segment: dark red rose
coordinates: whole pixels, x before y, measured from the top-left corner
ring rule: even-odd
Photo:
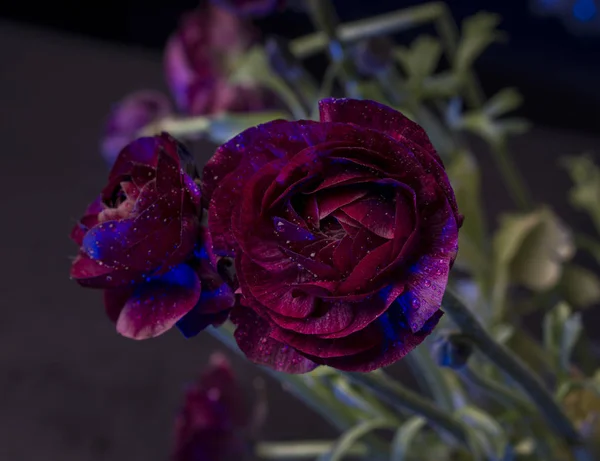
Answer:
[[[322,364],[345,370],[367,371],[391,364],[410,352],[429,334],[441,317],[440,305],[450,270],[457,252],[458,229],[462,221],[443,164],[422,128],[401,114],[376,102],[329,98],[320,102],[320,122],[277,120],[245,131],[218,149],[204,169],[203,192],[209,203],[209,227],[216,255],[234,257],[242,303],[232,311],[238,345],[252,361],[299,374]]]
[[[139,131],[149,124],[160,120],[172,114],[172,107],[168,97],[159,92],[150,90],[141,90],[127,96],[113,107],[106,125],[101,147],[102,155],[111,166],[114,162],[121,150],[128,144],[138,137]]]
[[[104,298],[107,315],[116,323],[117,331],[125,336],[136,339],[143,339],[160,335],[177,323],[186,336],[193,335],[210,324],[220,324],[226,319],[233,302],[233,293],[219,278],[210,262],[211,258],[203,242],[204,229],[200,225],[201,193],[193,178],[197,175],[190,156],[181,144],[167,134],[139,139],[125,147],[119,155],[110,173],[108,183],[96,201],[91,204],[79,222],[72,230],[71,237],[81,248],[71,267],[71,276],[82,286],[104,289]]]
[[[226,358],[220,354],[214,354],[211,358],[210,366],[198,382],[187,391],[183,407],[176,421],[175,432],[175,445],[171,461],[242,461],[247,460],[250,446],[245,436],[245,431],[250,421],[250,416],[230,366]]]
[[[168,41],[165,52],[165,64],[167,80],[178,106],[181,111],[191,115],[204,115],[231,112],[258,111],[274,105],[276,101],[272,94],[255,85],[233,85],[228,82],[228,74],[235,61],[255,43],[257,36],[252,26],[225,9],[213,5],[207,4],[184,15],[177,30]]]
[[[230,10],[237,14],[244,16],[263,16],[269,14],[278,7],[282,8],[285,4],[285,0],[213,0],[213,3]]]

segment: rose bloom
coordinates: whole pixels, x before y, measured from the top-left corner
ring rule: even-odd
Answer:
[[[221,257],[234,257],[240,301],[231,314],[236,327],[235,337],[240,347],[252,361],[292,373],[306,372],[321,364],[352,371],[369,371],[396,362],[423,341],[442,317],[440,307],[449,272],[457,253],[458,230],[462,221],[444,167],[423,129],[396,111],[375,102],[344,99],[328,99],[320,102],[320,122],[278,120],[247,130],[219,148],[204,170],[203,186],[204,198],[209,201],[209,225],[214,251]]]
[[[185,335],[191,336],[210,324],[220,324],[226,319],[233,302],[233,294],[212,267],[203,237],[204,231],[200,225],[201,193],[194,180],[197,175],[191,157],[181,144],[167,134],[139,139],[125,147],[119,155],[110,173],[107,185],[72,230],[71,237],[81,248],[71,267],[71,276],[82,286],[104,289],[104,300],[107,314],[116,324],[117,332],[134,339],[144,339],[162,334],[177,323]]]
[[[242,393],[238,386],[228,361],[225,356],[217,353],[212,355],[209,367],[197,383],[189,388],[186,394],[184,404],[176,421],[175,430],[175,446],[171,457],[171,461],[243,461],[249,457],[250,445],[244,433],[249,425],[250,417],[242,397]]]
[[[170,37],[165,50],[165,66],[167,80],[178,106],[181,111],[190,115],[205,115],[232,112],[259,111],[277,104],[273,94],[255,85],[233,85],[228,82],[229,70],[240,56],[248,50],[256,41],[256,33],[252,27],[230,11],[208,3],[184,15],[181,19],[179,29]]]
[[[282,8],[285,4],[285,0],[213,0],[214,3],[232,11],[237,14],[244,16],[264,16],[274,11],[278,7]]]
[[[119,153],[125,146],[138,137],[139,131],[148,125],[169,116],[172,112],[171,104],[167,96],[159,92],[150,90],[142,90],[130,94],[113,106],[107,121],[101,147],[102,155],[110,165],[114,163]]]

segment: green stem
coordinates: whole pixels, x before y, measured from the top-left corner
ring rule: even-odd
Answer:
[[[358,88],[357,73],[353,63],[348,57],[345,49],[345,45],[341,40],[338,34],[338,29],[339,21],[334,8],[330,0],[307,0],[308,5],[311,17],[315,27],[323,31],[327,39],[329,56],[332,61],[340,63],[340,76],[344,83],[346,88],[346,94],[351,97],[357,97]]]
[[[311,387],[306,382],[301,376],[278,372],[266,367],[259,367],[264,371],[283,385],[285,389],[289,391],[300,400],[304,402],[307,406],[319,414],[334,427],[343,432],[354,425],[354,420],[348,412],[346,408],[328,395],[324,395],[315,386]],[[218,328],[210,328],[206,330],[218,339],[233,351],[244,357],[244,355],[238,347],[233,335],[233,326],[227,323]]]
[[[349,380],[366,388],[375,394],[383,401],[401,413],[407,410],[425,418],[432,424],[446,431],[454,437],[459,442],[468,446],[469,439],[467,432],[462,424],[449,414],[439,409],[433,404],[416,393],[407,389],[399,383],[382,377],[376,373],[363,374],[363,373],[346,372],[344,374]]]
[[[527,211],[533,208],[532,201],[530,195],[520,172],[515,165],[511,157],[504,139],[491,143],[491,149],[492,155],[497,166],[506,188],[514,201],[522,209]]]
[[[516,394],[510,389],[503,385],[476,372],[470,367],[467,365],[458,370],[458,374],[467,381],[473,384],[485,392],[492,398],[497,400],[504,405],[512,405],[518,409],[526,413],[535,414],[537,409],[527,400]]]
[[[579,461],[591,461],[589,455],[583,448],[581,437],[573,425],[554,400],[551,394],[538,377],[532,373],[522,361],[505,347],[495,342],[471,312],[453,292],[451,288],[447,288],[443,303],[444,309],[463,332],[483,354],[517,383],[529,397],[557,434],[562,437],[570,448],[575,459]]]
[[[349,43],[377,36],[394,34],[404,30],[408,30],[422,24],[434,21],[443,13],[443,2],[431,2],[421,5],[407,8],[361,20],[355,21],[340,25],[337,30],[339,40],[343,43]],[[320,52],[328,46],[328,36],[323,32],[317,32],[294,40],[291,45],[292,52],[299,58],[305,58]],[[325,0],[315,0],[325,3]]]
[[[255,452],[256,456],[263,459],[311,459],[330,452],[335,445],[335,442],[327,441],[299,441],[297,442],[259,442],[256,447]],[[347,450],[346,454],[350,456],[366,456],[369,452],[367,446],[361,443],[357,443]]]
[[[448,7],[445,3],[441,5],[442,11],[436,19],[435,26],[441,39],[442,45],[444,46],[446,54],[450,62],[454,63],[456,54],[458,49],[459,35],[459,29]],[[482,106],[484,100],[484,96],[479,82],[473,71],[470,70],[466,73],[464,86],[466,103],[472,108],[478,108]]]
[[[442,410],[452,413],[454,409],[453,399],[445,378],[440,369],[431,357],[425,345],[421,345],[406,356],[406,359],[415,377],[426,390],[429,390],[433,398]]]

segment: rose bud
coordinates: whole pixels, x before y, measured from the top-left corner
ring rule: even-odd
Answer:
[[[438,365],[454,369],[459,369],[466,365],[473,351],[472,342],[462,334],[452,333],[445,336],[439,339],[433,344],[432,351]]]
[[[265,16],[272,12],[277,8],[282,9],[285,5],[285,0],[212,0],[214,4],[222,7],[242,16]]]
[[[183,407],[178,415],[175,426],[175,444],[171,459],[173,461],[243,461],[249,459],[251,445],[244,435],[251,419],[230,365],[225,356],[217,353],[211,356],[210,365],[198,382],[187,390]]]
[[[141,129],[168,116],[172,113],[172,107],[168,98],[160,92],[149,90],[142,90],[130,94],[114,106],[112,110],[105,128],[104,137],[102,141],[101,150],[103,156],[111,166],[121,150],[132,141],[137,138]]]
[[[241,303],[233,308],[231,319],[237,326],[235,337],[242,351],[254,362],[292,373],[306,372],[321,364],[344,370],[365,372],[386,366],[402,358],[428,336],[442,315],[441,301],[458,247],[458,232],[462,218],[442,162],[422,128],[393,109],[369,100],[327,99],[320,102],[320,122],[278,120],[246,130],[219,148],[204,169],[203,194],[209,202],[208,223],[215,254],[234,258]]]
[[[188,115],[206,115],[230,112],[258,111],[270,107],[275,99],[271,93],[255,85],[233,85],[228,82],[228,72],[238,58],[255,43],[256,34],[253,28],[229,11],[207,4],[184,15],[177,30],[168,41],[165,51],[165,66],[167,80],[179,109]]]
[[[72,231],[71,237],[80,247],[79,254],[72,264],[71,275],[82,286],[103,289],[106,312],[120,334],[135,339],[144,339],[162,334],[178,322],[185,335],[191,336],[210,324],[220,324],[226,319],[233,302],[232,290],[221,281],[211,263],[214,259],[206,249],[200,222],[201,193],[194,180],[197,175],[192,159],[183,146],[166,133],[159,136],[138,139],[125,147],[118,156],[109,175],[108,183]]]

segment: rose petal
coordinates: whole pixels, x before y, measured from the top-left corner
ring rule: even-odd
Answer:
[[[194,307],[200,297],[201,289],[201,283],[195,273],[189,266],[182,264],[163,275],[146,283],[137,285],[133,294],[124,305],[117,322],[117,331],[124,336],[134,339],[145,339],[157,336],[169,330],[179,320]]]
[[[444,169],[444,165],[424,130],[418,125],[396,110],[376,102],[365,100],[341,99],[330,98],[319,101],[320,116],[321,122],[339,122],[350,123],[382,132],[408,146],[427,171],[431,171],[437,182],[444,192],[455,214],[460,227],[463,217],[459,214],[454,194]]]
[[[319,101],[320,122],[335,122],[350,123],[385,133],[395,139],[400,140],[410,139],[428,151],[443,166],[441,161],[424,130],[417,124],[409,119],[399,112],[389,107],[374,101],[365,100],[327,98]]]
[[[427,252],[419,257],[418,261],[412,266],[405,280],[407,292],[398,300],[405,309],[409,324],[413,332],[419,331],[432,315],[440,308],[442,299],[448,279],[448,274],[458,249],[458,231],[457,224],[450,206],[448,205],[430,218],[427,224],[427,234],[422,236],[426,240],[418,245]]]
[[[80,254],[75,259],[71,267],[70,275],[74,279],[82,286],[94,288],[112,288],[128,286],[144,280],[143,274],[139,272],[131,270],[126,270],[122,268],[117,269],[94,260],[84,254]]]
[[[339,208],[354,202],[359,199],[363,198],[368,192],[365,188],[351,187],[342,187],[327,189],[313,195],[317,199],[319,214],[319,219],[323,219]]]
[[[239,347],[250,360],[261,365],[266,365],[279,371],[296,374],[309,372],[318,366],[300,354],[292,348],[270,337],[271,328],[268,323],[253,312],[251,308],[237,305],[232,312],[231,320],[237,327],[234,336]]]
[[[304,318],[312,313],[315,308],[315,297],[299,291],[295,293],[289,283],[286,283],[286,279],[290,276],[291,281],[295,281],[294,275],[296,271],[288,271],[279,274],[279,280],[275,283],[271,272],[261,267],[243,254],[236,261],[236,270],[242,289],[245,290],[244,295],[254,297],[263,305],[269,309],[281,315],[294,318]]]
[[[98,215],[104,208],[100,195],[87,208],[83,216],[73,228],[71,232],[70,237],[77,245],[81,246],[85,233],[91,228],[98,224]]]
[[[316,356],[306,355],[311,359],[320,364],[327,365],[341,370],[355,372],[369,372],[392,364],[398,361],[420,344],[430,333],[439,321],[443,314],[440,310],[430,318],[420,331],[414,333],[407,329],[398,330],[394,313],[391,310],[378,319],[379,327],[384,332],[385,338],[373,347],[367,350],[357,354],[321,359]]]
[[[301,334],[280,328],[274,328],[271,333],[271,337],[279,341],[296,349],[300,352],[309,356],[319,357],[321,361],[324,359],[332,357],[340,357],[357,354],[373,347],[381,341],[381,335],[378,328],[372,324],[363,329],[351,334],[333,339],[324,339],[318,336]]]
[[[367,197],[353,202],[343,206],[341,210],[349,216],[358,222],[367,229],[379,236],[388,239],[393,239],[395,232],[395,218],[396,204],[391,200],[380,197],[373,197],[371,194]],[[412,210],[408,209],[406,214],[408,219],[412,218]]]
[[[269,316],[273,323],[284,329],[293,331],[300,334],[318,335],[338,333],[351,325],[355,316],[355,310],[351,304],[342,301],[332,302],[317,300],[317,311],[324,313],[320,315],[310,315],[304,318],[293,318],[280,315],[274,312],[269,312]]]

